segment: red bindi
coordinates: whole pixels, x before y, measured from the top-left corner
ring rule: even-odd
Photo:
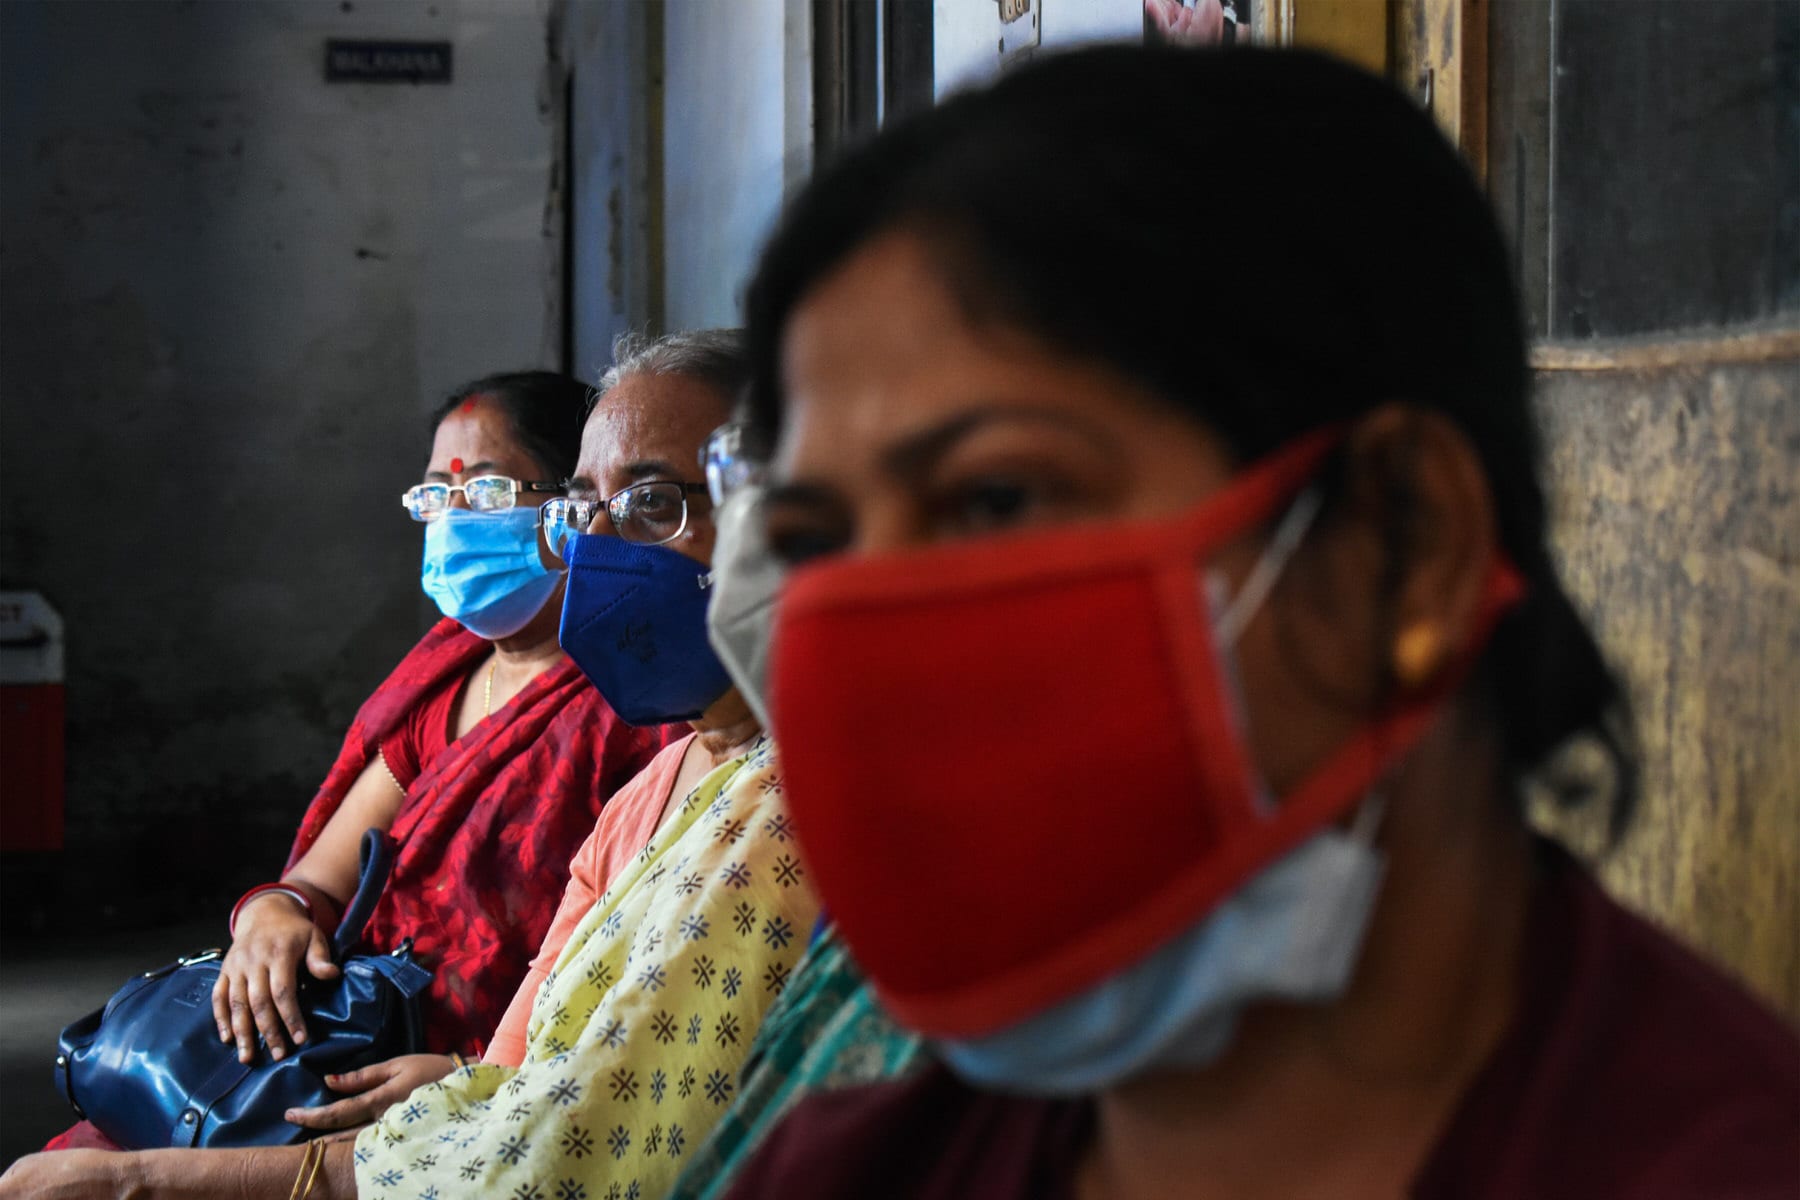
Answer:
[[[464,461],[460,457],[456,457],[451,460],[451,472],[460,474],[464,469]]]
[[[476,401],[473,397],[464,401],[461,409],[464,414],[472,413],[476,406]]]

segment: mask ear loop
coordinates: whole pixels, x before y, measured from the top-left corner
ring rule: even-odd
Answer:
[[[1317,487],[1309,487],[1295,500],[1281,520],[1272,538],[1242,586],[1221,615],[1216,626],[1218,639],[1225,646],[1233,646],[1265,600],[1317,515],[1322,504],[1322,495]]]

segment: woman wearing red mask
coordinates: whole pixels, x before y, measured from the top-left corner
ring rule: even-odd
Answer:
[[[1473,180],[1425,115],[1384,84],[1314,55],[1105,49],[1040,63],[898,126],[826,171],[800,196],[767,250],[749,299],[756,417],[777,438],[767,503],[769,546],[793,568],[776,616],[770,696],[791,808],[813,879],[848,948],[897,1020],[928,1038],[942,1068],[801,1103],[763,1146],[730,1193],[739,1197],[1751,1196],[1790,1194],[1800,1133],[1800,1046],[1782,1024],[1699,959],[1607,899],[1581,865],[1527,828],[1520,811],[1526,782],[1565,792],[1605,782],[1621,829],[1635,791],[1621,690],[1562,590],[1549,555],[1522,332],[1503,245]],[[1583,738],[1604,750],[1604,780],[1558,778],[1556,752]],[[906,750],[904,769],[869,769],[869,731]],[[1247,212],[1267,238],[1234,233]]]

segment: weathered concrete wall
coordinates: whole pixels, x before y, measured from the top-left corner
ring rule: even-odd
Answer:
[[[6,586],[43,589],[66,616],[69,636],[68,832],[75,899],[157,907],[144,898],[269,874],[357,705],[417,635],[428,615],[417,588],[418,534],[394,500],[419,472],[427,447],[423,415],[445,388],[478,373],[558,361],[561,218],[552,185],[561,136],[544,6],[501,0],[262,0],[252,4],[9,0],[0,6],[0,214],[0,569]],[[456,77],[450,85],[337,85],[323,81],[324,40],[342,37],[451,39]]]
[[[704,0],[669,0],[664,4],[662,112],[663,312],[651,315],[669,329],[732,325],[742,321],[741,299],[754,259],[778,214],[787,187],[804,179],[811,166],[811,45],[809,0],[737,0],[723,5]]]
[[[658,3],[579,3],[568,7],[563,34],[569,71],[569,221],[568,290],[571,368],[580,378],[597,379],[609,363],[612,340],[625,329],[659,324],[662,307],[660,182],[661,178],[661,79],[662,8]]]
[[[1612,892],[1681,933],[1800,1022],[1800,332],[1738,342],[1574,352],[1538,376],[1562,563],[1573,594],[1632,687],[1643,751],[1644,793],[1637,824],[1603,870]]]

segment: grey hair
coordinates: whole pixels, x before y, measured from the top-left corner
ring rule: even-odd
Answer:
[[[732,327],[674,332],[655,337],[630,329],[615,338],[612,348],[613,365],[602,374],[593,397],[596,401],[631,376],[676,374],[715,386],[734,406],[749,380],[749,362],[743,330]]]

